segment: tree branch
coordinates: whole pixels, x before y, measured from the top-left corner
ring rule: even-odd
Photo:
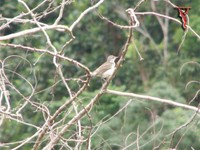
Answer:
[[[180,107],[182,108],[191,110],[196,111],[199,113],[200,113],[199,109],[197,107],[188,105],[187,104],[183,104],[178,102],[176,102],[172,100],[164,99],[151,96],[142,95],[133,93],[123,92],[112,90],[107,89],[105,92],[109,94],[113,94],[121,96],[131,97],[136,98],[143,99],[149,101],[154,101],[163,103],[168,104],[174,106]]]

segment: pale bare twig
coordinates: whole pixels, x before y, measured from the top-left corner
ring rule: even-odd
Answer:
[[[87,87],[90,80],[90,78],[87,78],[87,80],[83,86],[79,89],[79,92],[78,90],[74,96],[73,94],[73,97],[65,102],[63,105],[59,107],[49,121],[49,123],[50,123],[55,120],[56,117],[70,104],[77,98],[75,97],[78,97],[85,89]],[[43,128],[42,126],[43,130],[39,135],[35,144],[33,148],[34,150],[38,148],[39,144],[44,136],[45,132],[46,134],[47,129],[48,129],[46,125],[44,124]],[[73,121],[74,122],[69,123],[71,122],[68,122],[68,127],[70,124],[70,126],[75,122]],[[60,140],[59,135],[57,136],[56,134],[57,139],[56,139],[57,141]],[[49,145],[47,145],[46,148],[49,148]],[[51,142],[54,141],[55,137],[52,141],[51,139]],[[76,118],[77,120],[80,118]],[[62,128],[61,132],[63,130]],[[80,115],[80,112],[79,113]],[[51,146],[51,143],[50,144]]]
[[[95,9],[99,6],[104,2],[104,0],[100,0],[99,2],[92,6],[88,8],[84,11],[82,12],[80,16],[75,20],[77,21],[74,21],[72,25],[71,25],[69,29],[70,29],[71,32],[77,24],[81,21],[81,18],[82,20],[84,16],[91,11]]]
[[[177,19],[176,19],[172,17],[168,16],[155,12],[135,12],[136,15],[153,15],[161,17],[166,18],[173,21],[178,23],[181,24],[183,23]],[[186,25],[189,30],[199,39],[200,39],[200,35],[195,31],[188,25]]]
[[[140,150],[139,139],[139,125],[137,128],[137,141],[136,139],[137,143],[136,141],[137,145],[137,150]]]
[[[188,32],[188,28],[186,28],[186,29],[183,36],[182,37],[181,44],[180,42],[179,46],[177,50],[177,54],[178,54],[182,46],[183,45],[186,38],[186,36]],[[189,19],[188,15],[186,15],[187,17],[187,21],[188,21],[187,25],[189,25]]]
[[[10,19],[9,19],[7,23],[2,25],[0,28],[1,31],[3,29],[10,26],[8,25],[11,24],[11,23],[16,21],[21,18],[30,14],[30,12],[26,13],[22,13],[19,15]],[[42,5],[48,1],[49,0],[45,0],[43,1],[33,9],[32,8],[32,12],[37,9],[41,7]],[[26,20],[29,22],[31,22],[31,20]]]
[[[194,81],[192,80],[190,81],[186,84],[185,89],[187,89],[189,85],[193,84],[194,83],[200,84],[200,81]]]
[[[184,67],[189,64],[193,64],[198,66],[199,68],[200,66],[200,64],[198,62],[194,61],[190,61],[185,63],[181,66],[180,71],[180,75],[182,75],[182,72]]]
[[[57,25],[59,23],[63,16],[65,5],[65,0],[62,0],[61,7],[59,14],[59,15],[55,21],[54,24]]]
[[[53,50],[55,54],[55,56],[58,52],[58,51],[54,45],[52,43],[50,39],[50,38],[47,33],[38,22],[35,17],[35,13],[34,15],[33,13],[29,8],[27,4],[22,0],[18,0],[19,2],[23,4],[28,11],[28,13],[29,11],[33,19],[37,25],[41,30],[44,34],[46,38],[47,42],[47,43]],[[54,56],[53,58],[53,62],[56,67],[58,67],[57,59],[58,58]]]
[[[5,108],[2,106],[3,98],[4,96],[7,105],[6,112],[9,112],[11,110],[10,101],[10,92],[7,90],[6,85],[9,82],[6,76],[4,70],[4,66],[2,65],[4,65],[2,61],[0,59],[0,66],[1,64],[0,73],[0,94],[1,92],[0,101],[0,110]]]
[[[171,148],[173,146],[172,143],[175,136],[177,132],[186,127],[193,122],[196,116],[198,115],[199,111],[200,107],[199,109],[200,104],[199,103],[198,108],[197,110],[186,123],[180,126],[174,131],[170,134],[172,134],[170,146]]]
[[[158,20],[158,24],[159,23],[163,33],[163,59],[164,57],[163,62],[163,64],[166,65],[168,58],[168,37],[169,23],[169,19],[167,17],[162,20],[162,18],[156,15],[156,19]],[[151,6],[154,12],[157,12],[156,6],[154,2],[155,1],[151,1]],[[169,14],[169,7],[165,7],[165,16],[168,16]]]
[[[73,95],[71,90],[64,77],[61,69],[61,67],[59,64],[58,69],[58,73],[59,73],[63,83],[64,83],[65,86],[69,94],[71,100],[73,97]],[[76,136],[81,137],[81,124],[80,120],[77,121],[78,129],[78,135]],[[72,103],[76,116],[78,113],[77,106],[75,101],[73,101]],[[75,149],[79,149],[78,148],[80,144],[78,141]]]
[[[48,54],[52,56],[56,56],[57,57],[65,60],[75,65],[76,65],[81,68],[86,72],[87,76],[91,75],[90,74],[90,70],[84,65],[77,61],[66,56],[64,56],[60,54],[56,54],[56,55],[52,52],[48,50],[44,49],[33,48],[31,47],[20,45],[15,44],[11,44],[7,43],[8,44],[2,43],[0,43],[1,46],[9,46],[13,48],[18,48],[19,50],[21,49],[27,51],[27,50],[32,52],[36,52]]]
[[[189,102],[189,104],[193,102],[198,96],[200,92],[200,88],[199,91],[198,89],[194,96]]]
[[[107,89],[106,92],[106,93],[118,95],[123,96],[135,98],[142,99],[150,101],[155,101],[168,104],[174,106],[180,107],[186,109],[187,109],[195,111],[199,111],[197,112],[200,113],[199,109],[196,107],[185,104],[184,104],[177,102],[176,102],[172,100],[164,99],[151,96],[142,95],[133,93],[123,92],[111,90]]]
[[[135,42],[134,39],[132,41],[136,51],[140,59],[140,61],[144,60],[144,59],[141,55],[138,48],[137,47]]]
[[[28,29],[17,33],[13,33],[8,35],[2,36],[0,37],[0,41],[14,39],[12,38],[20,37],[30,34],[36,33],[42,30],[41,29],[40,27],[35,27],[37,28]],[[68,31],[71,35],[70,31],[71,32],[67,26],[61,25],[50,25],[46,26],[43,26],[42,28],[43,30],[58,29],[62,29],[63,33],[65,31]]]
[[[132,146],[133,145],[137,144],[137,140],[141,140],[142,139],[144,135],[146,135],[149,130],[156,125],[154,124],[150,125],[141,135],[140,133],[140,136],[136,138],[137,139],[128,145],[122,148],[124,149],[121,150],[126,150]],[[147,142],[142,145],[140,145],[140,149],[141,148],[151,142],[157,137],[159,136],[159,134],[163,129],[163,123],[159,130],[157,134],[158,135],[156,135]],[[137,150],[137,147],[134,149]]]
[[[134,132],[131,132],[126,137],[124,142],[124,146],[127,146],[128,145],[128,139],[129,139],[129,137],[131,137],[132,135],[135,135],[135,133]],[[137,143],[139,142],[137,141]],[[139,139],[136,139],[139,140]],[[137,134],[137,133],[136,133]],[[136,136],[137,136],[137,135]],[[137,137],[138,138],[138,137]]]
[[[48,8],[41,13],[36,16],[37,19],[39,20],[46,17],[50,14],[53,13],[62,7],[61,5],[60,5],[53,7],[54,0],[52,0],[49,5]],[[64,5],[68,5],[72,3],[73,2],[75,2],[75,0],[66,0],[64,3]]]

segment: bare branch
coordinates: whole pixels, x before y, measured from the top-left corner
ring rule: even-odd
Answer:
[[[99,2],[92,6],[88,8],[83,12],[81,14],[77,19],[77,20],[73,22],[73,23],[70,27],[70,31],[72,31],[76,25],[80,22],[81,18],[82,20],[84,16],[88,13],[96,8],[104,2],[104,0],[100,0]]]
[[[192,110],[194,111],[198,111],[198,113],[200,113],[199,109],[196,107],[185,104],[184,104],[177,102],[176,102],[172,100],[164,99],[150,96],[135,94],[136,93],[131,93],[116,91],[107,89],[106,92],[106,93],[118,95],[123,96],[129,97],[142,99],[150,101],[155,101],[167,104],[174,106],[179,107],[186,109]]]
[[[64,31],[62,32],[67,31],[71,34],[71,33],[70,29],[66,26],[62,25],[49,25],[47,26],[43,26],[42,29],[39,27],[35,28],[22,31],[17,33],[13,33],[8,35],[2,36],[0,37],[0,41],[14,39],[12,38],[20,37],[30,34],[36,33],[41,31],[43,28],[43,30],[58,29]]]

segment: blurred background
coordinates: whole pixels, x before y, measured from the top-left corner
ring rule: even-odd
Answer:
[[[185,87],[191,81],[199,81],[200,71],[200,64],[199,39],[189,30],[180,49],[178,49],[182,41],[185,32],[177,22],[162,18],[157,19],[154,15],[138,15],[140,26],[133,31],[133,38],[128,51],[126,58],[109,87],[110,89],[158,97],[173,100],[177,102],[188,104],[193,99],[194,100],[189,105],[198,106],[200,99],[198,95],[194,99],[193,98],[200,88],[199,83],[192,83]],[[111,119],[108,119],[112,116],[126,104],[130,98],[108,94],[105,94],[95,106],[90,114],[92,119],[85,118],[83,124],[89,126],[91,122],[93,127],[92,132],[96,132],[92,137],[91,145],[94,150],[101,149],[105,150],[109,149],[118,150],[125,148],[129,150],[137,149],[137,136],[139,135],[140,150],[146,150],[155,149],[164,150],[168,149],[170,144],[174,146],[178,145],[177,149],[188,150],[192,148],[196,150],[200,149],[200,127],[199,116],[196,116],[191,123],[176,133],[175,136],[171,142],[171,133],[180,126],[189,121],[195,112],[157,102],[147,101],[139,99],[135,99],[122,111]],[[108,55],[119,55],[126,41],[128,34],[128,29],[120,29],[101,19],[98,15],[97,11],[115,23],[122,25],[129,25],[129,19],[124,10],[135,7],[138,1],[126,0],[119,0],[111,1],[105,0],[96,11],[92,11],[85,16],[75,28],[73,33],[76,38],[62,51],[64,55],[78,61],[86,66],[92,71],[105,61]],[[52,62],[52,57],[48,55],[16,49],[8,47],[0,47],[0,59],[5,61],[5,72],[10,81],[26,96],[29,96],[32,91],[31,87],[23,80],[17,74],[21,75],[34,85],[36,90],[31,100],[48,106],[52,113],[69,98],[63,84],[59,83],[53,88],[49,88],[57,81],[56,76],[56,69]],[[0,134],[0,143],[17,141],[22,140],[30,136],[36,132],[35,128],[31,128],[12,120],[5,120],[1,123]],[[70,26],[84,10],[91,6],[91,1],[87,0],[75,0],[68,4],[64,11],[64,16],[61,21],[61,24]],[[179,19],[177,10],[167,3],[163,1],[149,1],[142,3],[135,12],[146,12],[155,11]],[[179,6],[190,6],[189,17],[189,24],[193,30],[200,34],[200,8],[200,1],[178,0],[174,0],[173,3]],[[7,22],[3,17],[8,18],[12,18],[26,11],[17,1],[9,0],[0,0],[0,26]],[[3,43],[13,43],[43,49],[49,49],[45,38],[42,32],[17,38],[7,41],[3,41]],[[77,99],[80,101],[80,109],[98,92],[102,84],[101,78],[95,78],[91,80],[89,88]],[[30,123],[40,126],[44,123],[43,114],[34,109],[30,105],[23,109],[23,119]],[[26,23],[12,23],[8,27],[0,31],[0,37],[35,27],[37,26],[28,22]],[[70,38],[69,34],[48,30],[47,32],[54,46],[59,50]],[[65,78],[77,78],[84,74],[79,68],[65,61],[60,60]],[[49,24],[53,24],[59,13],[59,10],[44,16],[43,11],[47,9],[49,5],[45,5],[36,11],[38,16],[43,15],[39,21]],[[20,104],[24,101],[21,96],[10,88],[12,113],[21,106]],[[35,7],[43,1],[39,0],[30,1],[26,0],[26,2],[31,9]],[[69,81],[70,86],[75,93],[79,85],[73,81]],[[51,8],[55,8],[60,5],[61,0],[57,0],[52,2]],[[134,43],[144,59],[141,62],[136,50]],[[31,149],[33,142],[26,145],[21,149]],[[73,129],[68,132],[66,136],[73,134]],[[71,113],[67,119],[72,118],[75,114]],[[31,64],[20,58],[20,57],[26,58]],[[30,19],[30,16],[26,16],[22,19]],[[58,117],[62,117],[66,114],[62,114]],[[93,1],[94,4],[99,1]]]

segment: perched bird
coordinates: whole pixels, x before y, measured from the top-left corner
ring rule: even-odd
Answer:
[[[118,57],[111,55],[109,57],[108,55],[107,61],[97,68],[95,71],[91,72],[91,76],[102,77],[100,78],[106,79],[110,77],[113,73],[116,65],[116,62],[115,62]]]

